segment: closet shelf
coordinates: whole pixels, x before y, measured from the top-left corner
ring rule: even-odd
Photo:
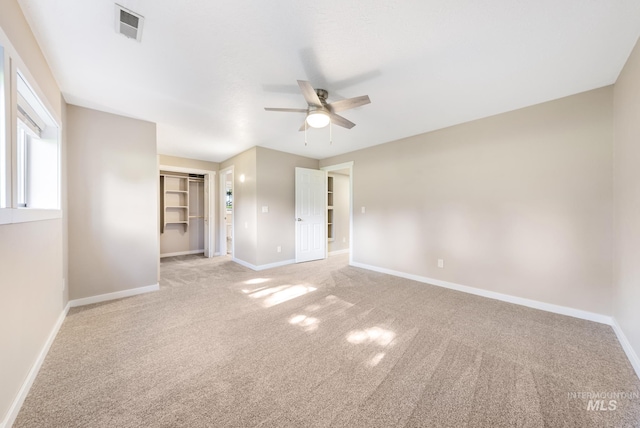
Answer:
[[[160,193],[161,201],[160,201],[162,209],[160,213],[160,217],[161,233],[164,233],[167,225],[184,225],[185,232],[189,227],[189,207],[190,203],[188,177],[182,175],[161,173],[160,180],[161,191]]]

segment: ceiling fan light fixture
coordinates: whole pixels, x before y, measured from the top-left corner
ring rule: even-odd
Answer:
[[[309,113],[306,118],[307,123],[310,127],[317,128],[322,128],[328,125],[330,121],[329,115],[326,111],[318,110]]]

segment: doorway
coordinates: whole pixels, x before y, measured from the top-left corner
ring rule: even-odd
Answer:
[[[160,165],[159,178],[159,207],[160,227],[159,248],[160,258],[180,255],[201,254],[205,257],[213,257],[215,240],[215,229],[213,225],[213,217],[215,202],[213,196],[215,172],[195,169]]]
[[[220,171],[220,186],[219,190],[220,194],[220,237],[219,241],[220,255],[227,255],[234,256],[234,167],[232,166]]]
[[[352,259],[353,221],[353,161],[321,168],[321,169],[327,172],[327,256],[349,253],[350,263]]]

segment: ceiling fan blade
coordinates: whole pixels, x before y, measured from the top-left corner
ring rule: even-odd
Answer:
[[[328,104],[328,106],[333,113],[338,112],[350,109],[361,106],[367,104],[371,102],[368,95],[361,96],[342,100],[333,102]]]
[[[322,104],[319,98],[311,84],[307,81],[297,80],[302,93],[306,101],[309,105],[318,107],[322,107]]]
[[[266,111],[272,111],[285,112],[289,112],[306,113],[307,111],[307,109],[303,109],[285,108],[265,108]]]
[[[339,115],[331,113],[330,115],[331,121],[332,124],[340,126],[349,129],[353,128],[355,125],[354,123]]]

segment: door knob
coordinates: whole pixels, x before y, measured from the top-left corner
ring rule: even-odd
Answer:
[[[298,220],[299,222],[303,220],[301,218],[297,218],[297,222]]]

